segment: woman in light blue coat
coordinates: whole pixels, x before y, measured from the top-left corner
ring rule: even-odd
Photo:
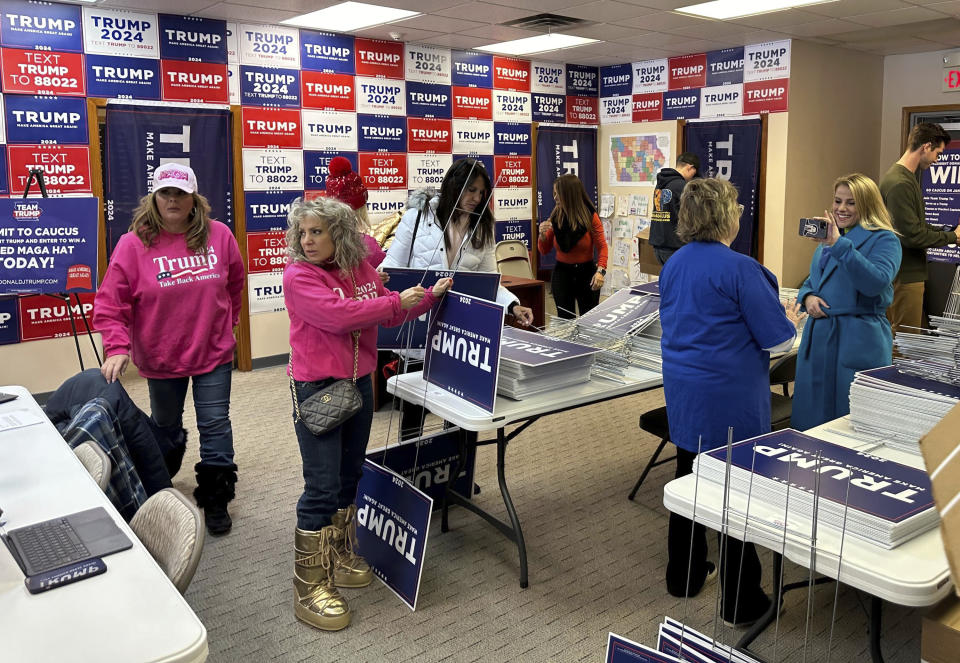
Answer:
[[[893,282],[901,263],[901,247],[876,184],[863,174],[854,173],[835,180],[832,211],[826,213],[828,232],[813,255],[809,276],[798,293],[797,308],[810,314],[799,349],[791,425],[798,430],[806,430],[849,413],[849,391],[855,372],[892,364],[892,334],[885,313],[893,298]]]

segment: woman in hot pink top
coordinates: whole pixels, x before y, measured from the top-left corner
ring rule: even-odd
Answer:
[[[321,630],[340,630],[350,623],[350,608],[336,587],[363,587],[373,580],[369,565],[355,552],[356,493],[373,416],[373,400],[370,374],[376,367],[377,325],[394,326],[418,317],[428,310],[452,285],[452,279],[439,279],[431,291],[418,286],[399,292],[387,291],[368,259],[362,232],[352,208],[329,196],[307,201],[295,201],[288,216],[287,244],[290,260],[284,271],[283,292],[290,323],[290,371],[294,426],[302,455],[304,490],[297,504],[297,526],[295,532],[295,616]],[[314,435],[299,417],[299,405],[340,378],[354,378],[362,397],[362,408],[345,422],[321,435]]]
[[[102,373],[109,383],[121,377],[131,359],[148,382],[153,420],[172,439],[180,442],[166,460],[172,476],[179,469],[186,440],[182,417],[188,383],[191,379],[200,441],[200,462],[195,466],[197,485],[194,495],[205,516],[206,526],[212,534],[227,534],[232,524],[227,508],[237,480],[229,407],[234,343],[233,329],[239,318],[244,271],[237,242],[227,226],[209,218],[210,204],[197,191],[196,177],[191,168],[170,162],[154,170],[152,193],[142,198],[128,232],[120,238],[95,300],[93,327],[102,334],[105,356]]]

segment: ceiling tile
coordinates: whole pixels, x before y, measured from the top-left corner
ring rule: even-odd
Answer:
[[[781,26],[794,25],[815,21],[823,17],[818,15],[796,9],[772,12],[753,16],[748,16],[732,20],[730,22],[750,27],[759,28],[770,28],[775,29]]]
[[[650,12],[644,8],[612,0],[600,0],[593,2],[589,2],[565,9],[562,14],[587,20],[598,20],[606,22],[620,22],[626,19],[634,19],[641,18]]]
[[[628,26],[641,28],[647,30],[670,30],[674,28],[696,25],[706,20],[667,12],[656,12],[643,16],[623,20],[619,22]]]
[[[98,6],[114,8],[120,8],[137,11],[159,12],[188,15],[196,13],[202,13],[205,8],[219,4],[212,0],[203,1],[177,0],[161,3],[157,0],[107,0]]]
[[[562,13],[560,10],[579,4],[574,0],[498,0],[492,3],[504,6],[532,10],[531,13],[540,13],[544,12],[553,13]]]
[[[357,1],[420,12],[423,13],[431,13],[463,3],[463,0],[357,0]],[[343,0],[335,0],[335,2],[339,2]]]
[[[461,4],[444,9],[431,12],[432,14],[486,23],[501,23],[529,16],[534,13],[527,9],[509,7],[482,2],[472,2],[465,4]]]
[[[264,8],[260,8],[223,2],[206,8],[202,13],[206,16],[234,20],[239,22],[250,23],[278,24],[282,21],[301,14],[301,11],[286,11]]]
[[[624,39],[629,40],[643,34],[643,30],[607,23],[602,23],[583,27],[575,28],[565,28],[562,33],[608,41]]]
[[[926,8],[954,16],[960,15],[960,0],[953,0],[948,2],[944,2],[941,0],[936,0],[936,2],[926,5]]]
[[[841,18],[864,13],[885,11],[910,7],[910,3],[904,0],[842,0],[838,2],[830,2],[805,7],[804,11],[828,17]]]
[[[447,34],[428,38],[423,41],[428,44],[448,47],[460,50],[467,50],[490,43],[490,39],[473,37],[455,34]]]
[[[469,30],[462,31],[460,34],[488,39],[487,43],[520,39],[538,35],[544,33],[519,29],[511,27],[494,25],[483,25]]]
[[[717,38],[738,35],[748,32],[752,32],[753,28],[748,27],[729,22],[719,21],[698,21],[697,23],[684,27],[674,28],[670,30],[671,33],[687,37],[698,38]]]
[[[850,21],[870,27],[882,27],[902,25],[915,22],[934,20],[947,17],[944,14],[919,7],[911,7],[909,8],[849,16]]]
[[[902,40],[896,40],[879,43],[868,51],[874,53],[882,55],[889,55],[926,52],[939,50],[935,43],[920,39],[904,39]]]
[[[620,0],[620,1],[660,11],[666,11],[696,3],[696,0]]]
[[[271,0],[268,2],[260,0],[235,0],[223,4],[239,5],[261,9],[270,9],[284,11],[293,11],[298,15],[318,10],[337,4],[343,0],[321,0],[317,1],[307,0]],[[157,0],[156,4],[164,4],[161,0]]]
[[[851,22],[838,19],[824,19],[817,21],[791,26],[786,26],[779,29],[779,30],[792,36],[807,38],[819,37],[858,30],[863,28],[859,25]]]
[[[659,48],[670,48],[679,41],[686,41],[685,38],[670,34],[658,32],[649,32],[638,35],[637,37],[624,40],[620,39],[614,40],[619,43],[627,43],[631,45],[637,46]]]
[[[473,28],[484,27],[483,23],[436,15],[426,14],[398,21],[390,24],[400,31],[407,29],[413,29],[426,30],[444,33],[460,33],[465,32]]]
[[[434,37],[442,36],[445,33],[439,32],[406,28],[399,28],[397,24],[385,24],[353,32],[358,37],[374,39],[393,40],[407,42],[421,42]],[[399,39],[394,39],[392,35],[399,34]]]

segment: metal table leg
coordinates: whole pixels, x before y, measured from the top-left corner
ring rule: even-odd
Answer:
[[[882,606],[883,604],[882,599],[871,595],[870,624],[869,638],[870,644],[871,658],[874,663],[883,663],[883,659],[881,649],[881,636]]]
[[[525,589],[528,585],[528,568],[525,544],[520,522],[506,483],[505,472],[505,456],[508,443],[537,419],[535,418],[526,421],[506,436],[503,428],[498,428],[496,440],[478,440],[476,434],[461,430],[460,445],[460,454],[451,477],[456,477],[465,463],[469,448],[497,443],[497,471],[499,487],[510,521],[509,525],[476,505],[473,501],[452,489],[453,480],[448,481],[442,504],[441,532],[449,531],[448,518],[448,509],[450,504],[460,505],[484,519],[517,545],[520,569],[520,586]]]

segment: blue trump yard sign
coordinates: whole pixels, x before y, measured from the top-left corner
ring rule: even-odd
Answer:
[[[430,269],[425,270],[409,268],[384,268],[391,278],[386,285],[388,289],[399,292],[422,283],[428,288],[441,278],[452,277],[458,291],[473,296],[491,300],[495,300],[501,275],[495,272],[459,272]],[[377,349],[418,349],[426,347],[429,311],[418,318],[405,322],[399,327],[388,328],[379,327]]]
[[[489,412],[493,413],[496,398],[499,358],[504,310],[498,303],[451,291],[439,305],[432,321],[428,335],[423,374],[427,381]]]
[[[356,522],[359,551],[370,565],[375,575],[389,587],[411,610],[415,610],[420,585],[433,501],[430,497],[393,472],[367,459],[363,466],[363,473],[358,486],[356,504],[358,508]]]

